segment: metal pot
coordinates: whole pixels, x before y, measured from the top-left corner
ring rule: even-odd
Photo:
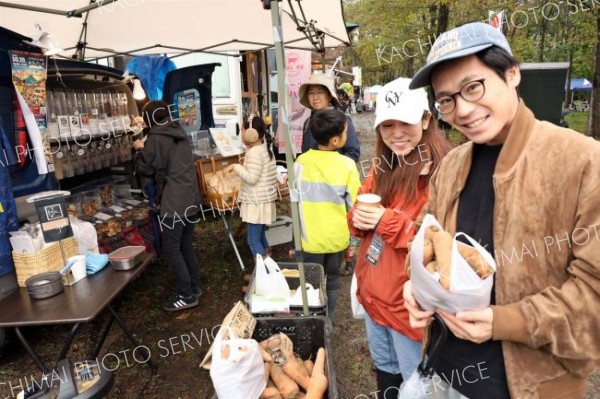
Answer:
[[[60,293],[64,290],[64,287],[62,279],[62,274],[59,272],[48,272],[44,273],[38,274],[27,279],[25,283],[30,297],[34,299],[42,299],[51,297]]]

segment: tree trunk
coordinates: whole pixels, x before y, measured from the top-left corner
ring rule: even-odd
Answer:
[[[438,27],[437,34],[437,38],[442,33],[448,30],[449,12],[449,8],[447,4],[441,4],[438,11],[438,16],[437,27]]]
[[[592,80],[593,87],[592,88],[590,114],[589,112],[587,134],[597,139],[600,139],[600,12],[597,15],[597,36],[594,60],[594,70]]]

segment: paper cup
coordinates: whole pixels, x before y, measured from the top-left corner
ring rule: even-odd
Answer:
[[[76,282],[86,277],[87,276],[86,267],[86,260],[84,255],[79,255],[68,258],[68,261],[75,260],[75,262],[72,266],[70,270],[73,276],[73,282]]]
[[[357,199],[356,204],[359,205],[371,207],[379,207],[379,206],[381,202],[381,198],[379,195],[370,193],[365,193],[367,194],[361,194],[357,196]]]

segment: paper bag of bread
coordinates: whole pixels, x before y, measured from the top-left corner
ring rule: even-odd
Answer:
[[[444,230],[437,220],[431,215],[426,215],[420,228],[410,244],[409,251],[409,258],[410,274],[415,298],[424,309],[432,311],[438,308],[452,313],[465,310],[475,310],[483,308],[489,305],[494,273],[496,269],[496,264],[492,256],[485,249],[469,236],[463,233],[458,233],[453,236]],[[456,239],[461,235],[473,246],[466,245]]]

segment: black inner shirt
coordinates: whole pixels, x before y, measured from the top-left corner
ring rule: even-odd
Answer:
[[[433,367],[442,379],[451,384],[453,388],[469,398],[503,399],[510,398],[506,377],[501,342],[492,340],[479,344],[458,338],[448,329],[448,338],[441,350],[438,358]],[[493,173],[502,146],[493,146],[474,144],[472,164],[465,186],[460,195],[457,216],[456,231],[465,233],[477,241],[490,253],[494,255],[493,230],[493,221],[495,198],[493,183]],[[440,333],[440,326],[434,321],[431,332],[431,343],[436,342]],[[491,293],[491,304],[495,304],[495,283]]]

